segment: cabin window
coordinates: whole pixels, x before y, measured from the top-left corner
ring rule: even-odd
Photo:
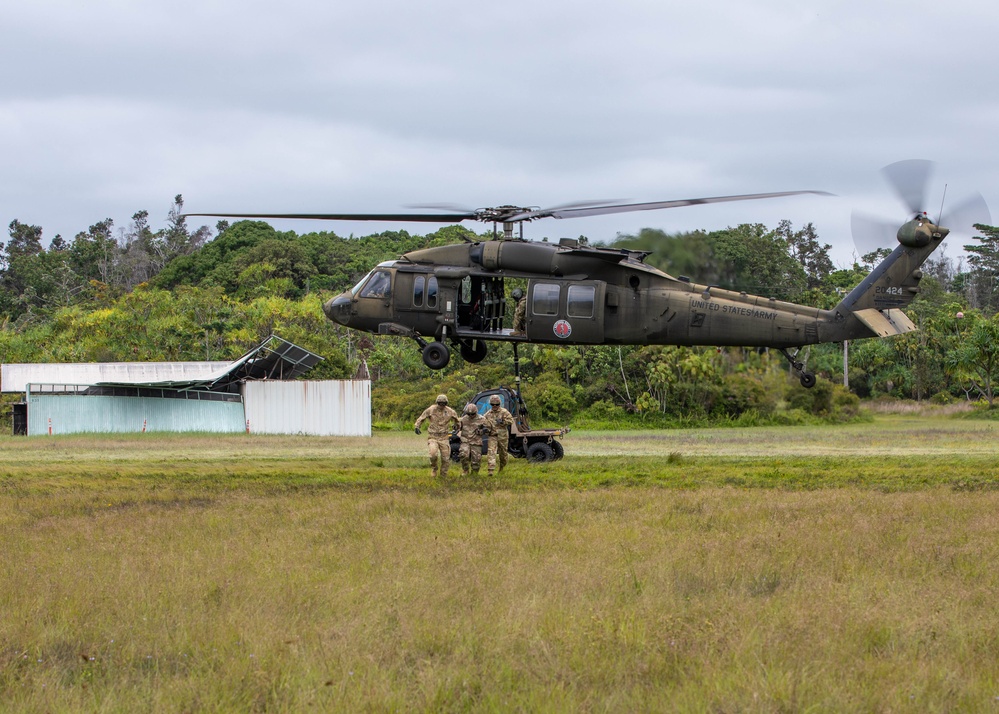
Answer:
[[[595,290],[594,286],[573,285],[568,288],[567,295],[567,316],[571,317],[586,318],[592,318],[594,314]]]
[[[416,307],[421,307],[425,305],[429,308],[433,308],[437,306],[438,281],[435,276],[428,276],[419,275],[414,278],[413,299],[413,305]]]
[[[428,308],[433,308],[437,306],[438,284],[438,279],[434,276],[430,276],[427,281],[427,289],[426,304]]]
[[[385,271],[375,271],[365,285],[361,291],[360,297],[365,298],[383,298],[389,296],[391,281],[391,276],[389,272]]]
[[[424,302],[425,280],[424,276],[421,275],[416,277],[414,281],[413,304],[415,306],[422,306]]]
[[[533,286],[532,312],[536,315],[556,315],[558,311],[560,292],[560,286],[556,284],[548,284],[540,283]]]

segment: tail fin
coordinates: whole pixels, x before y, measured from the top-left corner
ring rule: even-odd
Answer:
[[[883,261],[853,290],[837,306],[834,311],[842,317],[853,314],[861,325],[848,321],[852,338],[901,334],[914,330],[915,326],[902,311],[917,295],[922,274],[921,267],[950,231],[932,224],[924,217],[918,217],[899,228],[898,234],[899,246]]]

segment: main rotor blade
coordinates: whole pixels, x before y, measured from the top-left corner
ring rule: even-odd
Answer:
[[[925,204],[925,196],[930,177],[935,166],[934,162],[923,159],[911,159],[897,162],[884,167],[882,172],[894,190],[909,210],[910,215],[928,210]]]
[[[535,218],[553,217],[558,219],[650,210],[655,210],[696,205],[770,198],[807,194],[820,195],[833,195],[823,191],[805,190],[803,191],[794,191],[754,194],[676,200],[642,203],[610,205],[589,207],[544,209],[516,215],[510,218],[511,221],[531,220]]]
[[[390,214],[312,213],[187,213],[184,216],[201,216],[231,218],[258,219],[296,219],[319,220],[374,221],[419,222],[444,223],[455,223],[476,218],[476,213],[456,214]]]
[[[613,205],[625,205],[623,202],[627,199],[606,199],[602,200],[589,200],[577,201],[561,204],[544,209],[534,209],[538,212],[552,211]]]
[[[288,219],[449,223],[456,223],[466,220],[513,222],[528,221],[543,217],[568,218],[670,208],[704,204],[771,198],[805,194],[832,195],[826,192],[808,190],[663,201],[657,202],[607,205],[607,201],[589,201],[577,202],[551,208],[530,210],[509,206],[472,210],[446,204],[430,205],[426,207],[458,212],[452,213],[361,214],[349,213],[186,213],[185,216],[204,216],[226,218],[265,219]]]
[[[468,214],[475,214],[475,209],[448,203],[430,203],[428,204],[414,204],[403,206],[406,208],[445,211]]]

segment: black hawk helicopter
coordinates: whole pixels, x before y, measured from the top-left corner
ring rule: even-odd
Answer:
[[[523,240],[523,223],[543,218],[566,218],[825,192],[795,191],[638,203],[585,202],[544,209],[508,205],[471,210],[439,205],[413,207],[447,211],[442,213],[368,214],[188,214],[263,219],[308,219],[455,223],[471,220],[494,223],[494,238],[416,250],[376,266],[352,288],[324,304],[324,313],[337,323],[363,332],[409,337],[417,343],[428,368],[441,369],[449,364],[452,344],[466,361],[477,364],[487,356],[487,342],[507,342],[517,344],[640,344],[726,346],[775,348],[791,363],[804,387],[814,387],[815,377],[796,356],[805,345],[908,333],[916,327],[901,310],[919,293],[920,268],[950,231],[931,222],[922,207],[922,196],[908,185],[924,180],[909,170],[896,187],[908,204],[911,218],[895,231],[898,247],[831,311],[691,282],[688,278],[672,276],[645,263],[647,252],[581,245],[571,238],[552,243]],[[525,329],[516,331],[504,326],[507,301],[503,282],[513,279],[526,284]],[[854,223],[876,232],[883,226],[860,219]]]

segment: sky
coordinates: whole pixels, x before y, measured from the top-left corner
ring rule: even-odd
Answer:
[[[828,190],[835,197],[806,196],[530,223],[523,233],[530,239],[586,236],[598,242],[652,227],[666,231],[715,230],[744,223],[812,225],[844,268],[857,252],[849,234],[854,209],[900,223],[910,217],[879,171],[886,164],[916,158],[936,161],[925,208],[933,215],[977,191],[998,215],[999,97],[989,86],[998,74],[999,5],[971,0],[881,0],[707,0],[685,4],[650,0],[423,1],[375,0],[348,2],[229,0],[34,0],[0,5],[0,220],[40,225],[46,242],[59,233],[67,240],[105,217],[124,230],[138,210],[147,210],[153,229],[163,228],[177,193],[189,212],[405,212],[419,204],[555,206],[585,200],[650,201],[794,190]],[[271,221],[279,230],[364,235],[395,229],[427,234],[437,226],[343,222]],[[945,255],[955,258],[974,231],[963,225],[946,244]],[[191,218],[192,228],[215,220]]]

